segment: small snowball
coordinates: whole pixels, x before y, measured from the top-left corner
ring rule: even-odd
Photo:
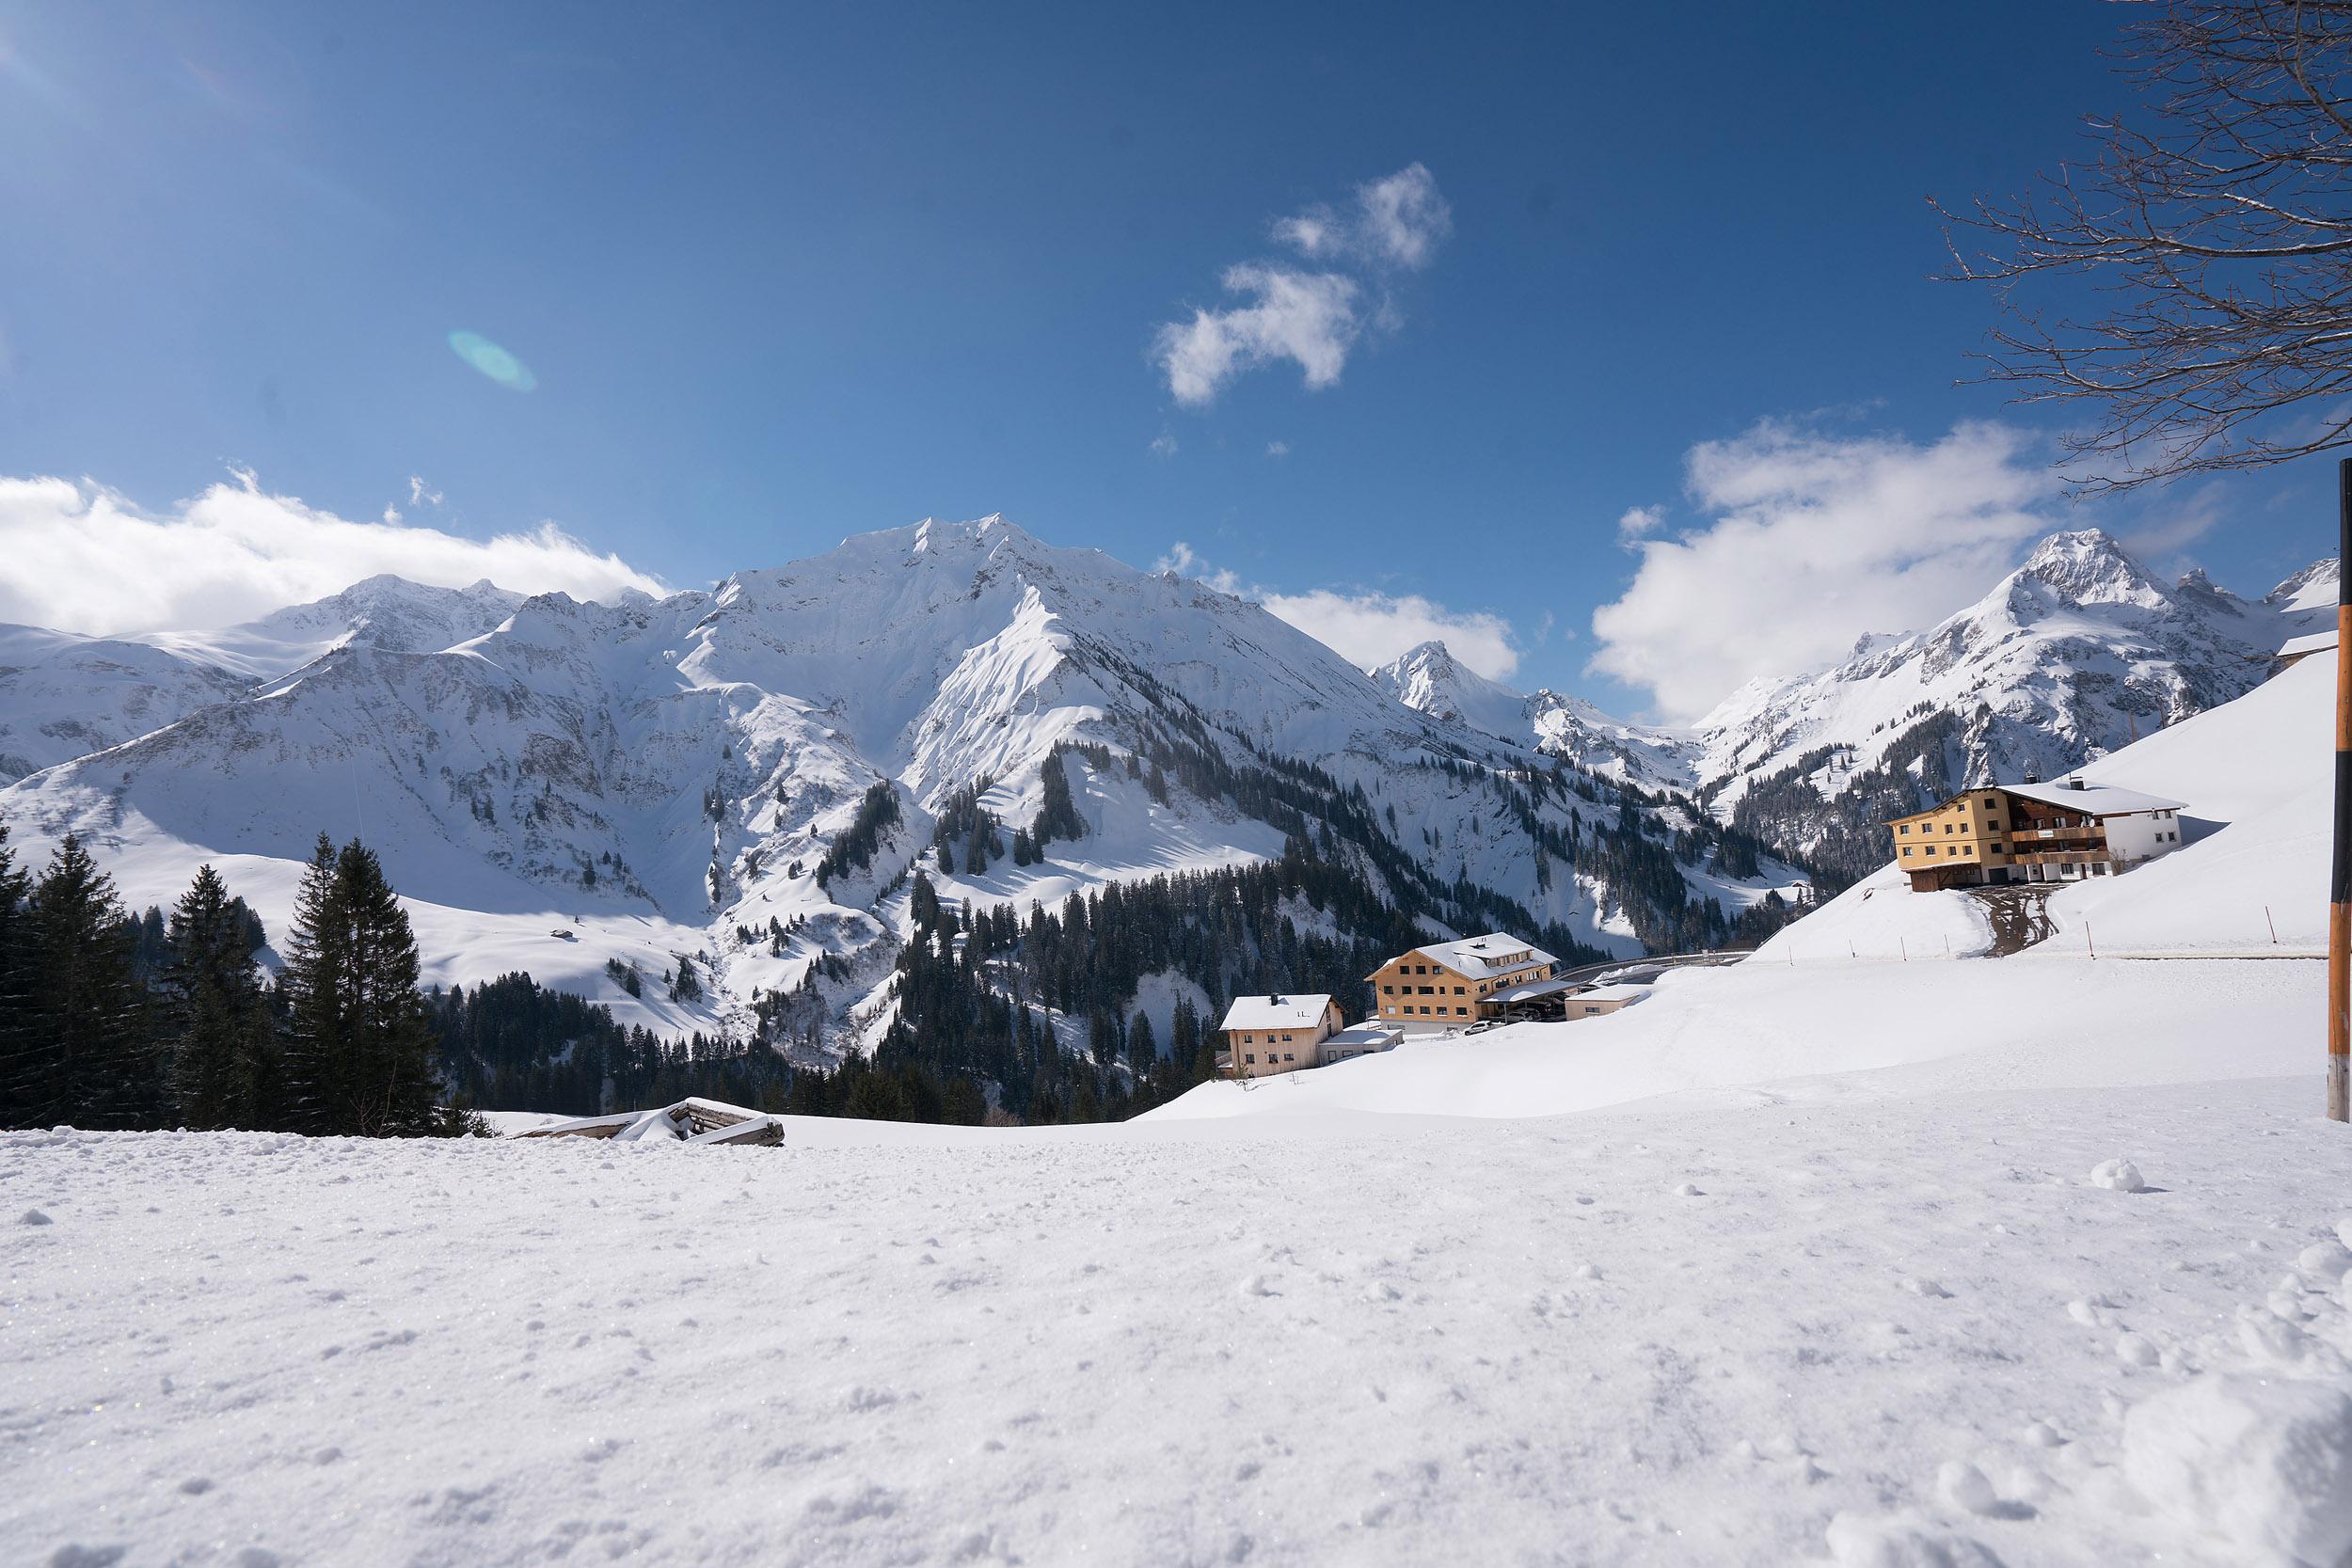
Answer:
[[[2086,1326],[2095,1326],[2099,1321],[2097,1310],[2090,1301],[2082,1299],[2068,1301],[2065,1311],[2072,1320]]]
[[[2123,1423],[2123,1470],[2132,1483],[2157,1510],[2180,1523],[2265,1554],[2312,1563],[2338,1563],[2352,1547],[2352,1393],[2332,1383],[2290,1378],[2209,1375],[2154,1396],[2132,1408]]]
[[[1589,1262],[1578,1264],[1574,1272],[1574,1277],[1583,1280],[1597,1280],[1602,1277],[1601,1272],[1597,1265]]]
[[[2296,1266],[2298,1273],[2316,1281],[2338,1281],[2347,1270],[2352,1270],[2352,1250],[2333,1239],[2308,1246],[2298,1255]]]
[[[2348,1215],[2336,1223],[2335,1231],[2339,1241],[2348,1248],[2352,1248],[2352,1215]]]
[[[1692,1183],[1686,1181],[1675,1189],[1676,1196],[1686,1197],[1704,1196],[1703,1190]]]
[[[2054,1427],[2042,1420],[2034,1420],[2024,1429],[2021,1439],[2028,1446],[2048,1449],[2061,1446],[2064,1440]]]
[[[1239,1282],[1237,1292],[1245,1296],[1269,1297],[1279,1293],[1263,1274],[1248,1275]]]
[[[2146,1337],[2136,1332],[2126,1332],[2117,1339],[2115,1350],[2118,1358],[2128,1365],[2146,1367],[2154,1365],[2159,1360],[2159,1354],[2154,1344]]]
[[[1991,1481],[1975,1465],[1957,1460],[1946,1462],[1939,1467],[1936,1485],[1937,1494],[1946,1506],[1959,1512],[1980,1515],[1989,1515],[1998,1508],[1999,1498]]]
[[[2127,1159],[2116,1159],[2103,1162],[2092,1168],[2089,1175],[2090,1184],[2104,1189],[2131,1193],[2142,1192],[2147,1185],[2137,1166]]]
[[[28,1209],[22,1216],[21,1223],[26,1226],[47,1226],[54,1223],[51,1217],[38,1209]]]

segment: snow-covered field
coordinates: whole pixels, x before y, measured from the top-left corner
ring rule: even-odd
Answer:
[[[2300,1546],[2312,1564],[2352,1539],[2352,1333],[2334,1225],[2352,1230],[2352,1141],[2314,1117],[2312,1077],[2180,1087],[1654,1103],[1638,1110],[1504,1123],[1354,1117],[1007,1134],[796,1122],[780,1150],[565,1143],[377,1144],[248,1135],[14,1134],[0,1140],[6,1337],[0,1337],[0,1555],[14,1563],[329,1564],[1077,1562],[1982,1564],[2291,1561],[2257,1548]],[[2125,1156],[2146,1176],[2144,1193],[2094,1185],[2092,1168]]]

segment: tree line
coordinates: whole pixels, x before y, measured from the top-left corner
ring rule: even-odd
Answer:
[[[278,1130],[322,1135],[443,1136],[479,1129],[462,1103],[445,1098],[412,929],[373,851],[355,839],[339,849],[323,834],[304,873],[278,974],[269,978],[259,960],[266,933],[213,866],[204,864],[169,912],[133,917],[80,837],[68,834],[38,875],[20,865],[0,824],[0,1125],[21,1129],[63,1124],[101,1131],[165,1128]]]

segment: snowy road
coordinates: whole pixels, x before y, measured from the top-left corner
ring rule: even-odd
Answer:
[[[2352,1143],[2313,1117],[2311,1080],[1709,1107],[1704,1103],[1510,1123],[1336,1117],[1004,1134],[798,1124],[783,1150],[713,1150],[580,1143],[382,1145],[246,1135],[11,1134],[0,1139],[0,1560],[72,1565],[2240,1561],[2126,1477],[2123,1420],[2158,1392],[2284,1368],[2324,1405],[2352,1349],[2329,1227],[2352,1212]],[[2137,1417],[2132,1475],[2186,1456],[2237,1495],[2277,1484],[2277,1465],[2193,1453],[2169,1417]],[[2155,1190],[2134,1195],[2088,1184],[2102,1161],[2129,1156]]]

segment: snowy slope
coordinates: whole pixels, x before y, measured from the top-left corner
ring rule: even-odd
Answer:
[[[429,652],[448,648],[494,629],[523,602],[524,595],[482,580],[465,589],[448,589],[380,575],[324,599],[281,610],[255,621],[219,630],[146,632],[134,638],[197,662],[239,673],[254,679],[274,679],[293,672],[337,646],[353,641],[395,651]]]
[[[2165,1082],[2264,1075],[2308,1065],[2323,1030],[2324,873],[2331,792],[2333,667],[2308,659],[2235,701],[2192,717],[2085,768],[2086,777],[2188,801],[2185,847],[2121,877],[2058,889],[2047,905],[2056,934],[2010,958],[1985,958],[1992,934],[1983,906],[1963,892],[1915,894],[1891,865],[1853,886],[1730,968],[1668,974],[1641,1003],[1617,1014],[1557,1025],[1517,1025],[1467,1040],[1434,1040],[1260,1086],[1208,1084],[1153,1116],[1258,1116],[1336,1110],[1516,1116],[1587,1109],[1662,1093],[1942,1063],[1977,1085]]]
[[[994,517],[860,535],[815,560],[729,578],[713,592],[584,606],[557,594],[516,604],[494,590],[419,591],[385,580],[202,643],[211,656],[274,674],[244,700],[204,708],[131,744],[56,767],[0,794],[0,811],[35,858],[69,830],[90,836],[134,902],[168,902],[199,860],[216,859],[274,928],[283,928],[294,872],[316,832],[368,837],[419,917],[434,981],[477,981],[515,968],[662,1028],[740,1026],[756,993],[792,990],[828,956],[851,967],[830,977],[827,1006],[853,1037],[871,1021],[846,1017],[876,991],[904,913],[899,883],[952,795],[975,788],[1009,832],[1040,811],[1041,765],[1057,745],[1083,740],[1128,755],[1172,745],[1205,752],[1240,775],[1291,768],[1290,788],[1362,792],[1361,807],[1438,889],[1461,879],[1501,895],[1603,951],[1639,949],[1617,892],[1538,847],[1527,823],[1559,837],[1615,822],[1615,800],[1527,775],[1539,759],[1459,723],[1405,707],[1330,650],[1254,605],[1175,576],[1138,573],[1095,551],[1053,548]],[[1025,906],[1112,880],[1272,857],[1285,835],[1220,792],[1152,794],[1145,778],[1073,755],[1068,768],[1088,834],[1056,842],[1045,863],[937,877],[945,899]],[[900,824],[873,837],[871,863],[818,884],[818,861],[853,832],[862,798],[880,784],[898,797]],[[604,970],[613,959],[660,976],[685,954],[718,981],[701,1003],[627,998]],[[1691,863],[1686,887],[1733,911],[1795,876],[1780,865],[1738,881]],[[1678,809],[1659,814],[1669,830],[1696,820]]]
[[[0,626],[0,784],[11,783],[42,768],[119,744],[170,723],[206,705],[243,697],[248,683],[231,671],[131,641],[91,638],[27,626]]]
[[[12,1560],[56,1565],[776,1564],[1246,1563],[1257,1568],[1456,1562],[1954,1568],[2327,1562],[2352,1535],[2341,1500],[2352,1480],[2352,1305],[2342,1292],[2352,1157],[2300,1083],[1756,1101],[1468,1126],[1418,1117],[998,1132],[792,1120],[782,1149],[49,1132],[0,1134],[8,1335],[0,1338],[1,1532]],[[2105,1190],[2088,1173],[2127,1156],[2154,1191]]]
[[[103,640],[25,626],[0,626],[0,784],[151,733],[210,705],[246,697],[256,680],[276,679],[348,641],[409,652],[439,650],[480,635],[501,624],[523,597],[485,582],[454,591],[379,576],[326,599],[286,609],[246,625],[199,632],[161,631]]]

